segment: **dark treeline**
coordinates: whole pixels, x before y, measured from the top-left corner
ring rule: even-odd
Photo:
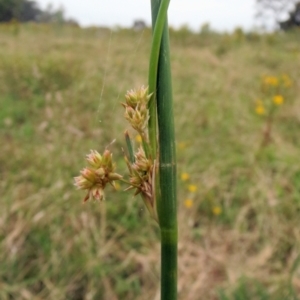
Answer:
[[[300,4],[299,0],[256,0],[256,17],[260,24],[264,27],[268,24],[273,24],[277,28],[279,27],[284,30],[292,29],[292,28],[300,26]]]
[[[64,15],[64,10],[61,8],[55,9],[50,5],[44,10],[41,9],[35,1],[29,0],[0,0],[0,22],[9,22],[12,20],[16,20],[20,22],[26,22],[30,21],[47,23],[50,22],[59,22],[77,24],[77,22],[73,20],[69,19],[67,20]]]
[[[282,22],[279,22],[281,29],[286,30],[287,30],[296,26],[300,27],[300,3],[299,1],[296,5],[295,9],[289,13],[289,18],[286,20]]]

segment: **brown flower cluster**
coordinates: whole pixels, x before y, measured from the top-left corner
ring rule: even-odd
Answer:
[[[74,184],[78,189],[89,190],[84,200],[85,203],[90,197],[97,200],[102,200],[104,197],[104,189],[109,182],[113,187],[115,184],[115,180],[119,180],[123,177],[115,172],[115,165],[112,160],[112,154],[109,150],[105,150],[102,156],[95,150],[91,150],[91,153],[86,156],[86,159],[89,165],[89,166],[80,171],[81,175],[74,178],[75,182]]]
[[[140,147],[135,155],[135,159],[134,163],[130,164],[126,158],[128,167],[130,174],[130,180],[129,178],[130,185],[126,190],[136,189],[134,196],[135,195],[141,194],[142,198],[152,217],[156,220],[158,220],[155,197],[155,170],[154,165],[152,161],[146,157],[145,153],[142,147]]]

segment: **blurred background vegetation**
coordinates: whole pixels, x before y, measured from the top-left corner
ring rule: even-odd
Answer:
[[[44,23],[55,22],[77,24],[76,20],[70,19],[66,19],[65,14],[63,8],[54,9],[50,3],[46,9],[42,10],[35,1],[27,0],[0,0],[0,22],[8,22],[14,20],[20,22],[30,22],[28,21]]]
[[[79,299],[131,299],[146,300],[159,299],[159,256],[158,229],[145,210],[141,200],[123,192],[124,185],[106,192],[106,201],[82,204],[84,193],[74,190],[73,179],[84,165],[84,157],[92,148],[101,151],[115,139],[111,147],[120,173],[125,172],[122,148],[124,144],[123,133],[127,125],[123,117],[122,101],[125,91],[146,83],[151,32],[148,28],[138,32],[130,29],[84,28],[58,22],[42,23],[28,22],[24,24],[12,21],[0,25],[0,226],[0,300],[19,299]],[[299,151],[300,106],[299,89],[300,49],[298,28],[284,32],[261,33],[244,31],[238,28],[231,33],[214,33],[206,23],[197,34],[184,27],[179,30],[171,30],[171,40],[178,162],[180,239],[179,246],[179,299],[190,300],[300,299],[300,217],[300,174]]]
[[[74,25],[78,25],[76,20],[65,17],[65,12],[62,6],[56,9],[50,4],[45,9],[41,9],[37,3],[32,0],[0,0],[0,22],[8,22],[14,20],[20,22],[31,22],[29,21],[44,23],[58,22],[63,23],[68,23]],[[256,15],[255,13],[256,25],[261,29],[269,28],[274,29],[280,28],[286,30],[300,25],[300,4],[299,0],[255,0],[255,7]],[[136,20],[139,22],[144,22],[141,20]]]

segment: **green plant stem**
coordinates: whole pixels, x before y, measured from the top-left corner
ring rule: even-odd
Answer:
[[[131,139],[127,130],[126,130],[124,134],[125,134],[125,137],[127,148],[129,155],[129,159],[131,164],[133,164],[135,161],[133,148]]]
[[[148,104],[150,117],[148,125],[149,131],[149,139],[150,141],[152,158],[156,157],[157,151],[157,133],[156,135],[157,127],[156,98],[156,89],[158,68],[158,64],[160,49],[161,41],[165,23],[167,19],[167,12],[170,0],[151,0],[152,14],[153,37],[152,41],[150,57],[149,66],[148,82],[149,90],[149,94],[152,94]]]
[[[151,0],[152,14],[152,21],[155,25],[154,34],[156,29],[157,22],[162,22],[160,18],[165,17],[160,47],[156,83],[157,112],[158,120],[159,142],[159,174],[160,196],[157,200],[157,205],[159,221],[161,232],[161,300],[177,300],[177,242],[178,238],[177,219],[176,171],[176,162],[175,139],[172,91],[169,42],[168,24],[166,15],[160,15],[162,5],[168,1],[160,0]]]

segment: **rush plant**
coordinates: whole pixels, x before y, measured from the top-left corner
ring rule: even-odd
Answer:
[[[134,190],[136,195],[140,194],[152,218],[156,220],[160,228],[161,238],[161,300],[177,300],[177,208],[176,185],[176,161],[173,107],[169,41],[167,13],[170,0],[151,0],[152,20],[153,33],[149,66],[148,87],[142,87],[128,91],[125,97],[125,102],[122,104],[125,110],[125,118],[141,138],[142,142],[138,149],[134,149],[132,141],[128,131],[125,132],[127,151],[125,158],[129,173],[128,179],[115,172],[115,165],[112,159],[112,154],[107,148],[102,155],[93,149],[86,159],[89,166],[82,170],[80,176],[75,177],[75,185],[80,189],[88,190],[84,202],[91,198],[101,201],[104,197],[104,189],[109,183],[114,187],[116,179],[128,184],[127,190]]]

